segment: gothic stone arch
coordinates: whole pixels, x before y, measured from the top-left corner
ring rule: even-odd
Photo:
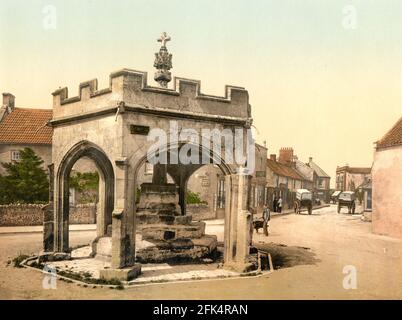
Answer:
[[[88,157],[94,161],[99,171],[100,175],[99,209],[97,219],[97,237],[106,235],[108,226],[112,224],[112,215],[114,204],[114,182],[115,180],[113,167],[110,161],[104,152],[96,145],[87,141],[82,141],[69,150],[60,163],[56,176],[57,200],[56,198],[57,207],[55,219],[55,251],[66,252],[69,248],[69,176],[74,165],[81,157]]]

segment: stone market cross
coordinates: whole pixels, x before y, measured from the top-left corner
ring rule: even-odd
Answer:
[[[128,69],[124,69],[110,74],[110,87],[100,90],[96,79],[84,82],[79,85],[78,96],[69,97],[67,88],[58,89],[53,94],[53,118],[50,123],[53,128],[53,137],[52,164],[49,168],[50,174],[50,205],[46,210],[44,216],[44,251],[48,253],[69,252],[69,175],[76,161],[83,157],[88,157],[94,161],[100,174],[99,189],[99,202],[97,216],[97,241],[109,237],[111,244],[111,269],[104,272],[103,277],[129,279],[139,273],[140,268],[136,259],[136,235],[138,224],[136,213],[139,209],[136,202],[138,174],[140,168],[147,160],[147,152],[153,144],[147,138],[148,129],[157,128],[169,132],[170,120],[176,120],[180,128],[193,128],[200,136],[203,128],[222,130],[249,129],[251,121],[251,110],[248,93],[243,87],[226,86],[225,96],[221,97],[202,94],[200,81],[174,77],[173,89],[150,86],[147,82],[147,73]],[[225,161],[225,155],[214,154],[199,145],[199,153],[219,160],[219,167],[225,176],[226,194],[224,245],[224,267],[243,272],[249,267],[249,253],[251,216],[247,209],[248,177],[236,173],[237,167]],[[186,183],[196,167],[179,164],[178,165],[156,166],[153,183],[144,188],[159,198],[167,193],[171,200],[178,187],[178,198],[182,214],[186,215],[185,205]],[[188,142],[179,140],[176,145],[168,144],[165,151],[170,152]],[[175,181],[175,188],[165,183],[167,171]],[[170,38],[164,33],[159,40],[163,47]],[[187,231],[190,221],[176,227]]]

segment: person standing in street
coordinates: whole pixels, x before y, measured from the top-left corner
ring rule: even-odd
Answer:
[[[276,211],[280,213],[282,212],[282,200],[281,195],[278,200],[277,207],[278,210]]]
[[[277,212],[277,203],[278,201],[276,196],[275,195],[273,202],[273,212]]]
[[[270,220],[270,211],[267,205],[265,204],[263,208],[263,227],[264,235],[267,236],[269,235],[268,229],[269,225],[268,224]]]

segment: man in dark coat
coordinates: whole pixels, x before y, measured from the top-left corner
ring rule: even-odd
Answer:
[[[277,212],[277,201],[278,203],[277,198],[275,195],[273,202],[273,212]]]

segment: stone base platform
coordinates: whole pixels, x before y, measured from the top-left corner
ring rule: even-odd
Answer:
[[[216,236],[205,235],[196,239],[177,239],[170,241],[158,240],[154,240],[151,242],[155,245],[136,251],[136,260],[141,263],[159,263],[168,262],[172,263],[195,262],[212,256],[216,250],[217,246],[217,240]]]
[[[212,235],[204,235],[198,238],[188,239],[190,238],[177,238],[170,240],[154,240],[156,239],[150,240],[145,239],[139,234],[137,234],[136,241],[136,261],[142,263],[159,263],[168,262],[172,263],[195,262],[209,257],[214,254],[217,248],[217,237]],[[102,237],[93,242],[92,247],[92,253],[89,255],[96,258],[96,260],[110,263],[111,259],[111,250],[112,242],[110,237]]]
[[[110,269],[110,263],[89,257],[88,254],[91,250],[89,246],[72,251],[72,260],[58,261],[52,261],[52,266],[56,267],[60,270],[82,274],[90,274],[93,279],[107,278],[108,279],[119,278],[126,288],[137,285],[148,284],[164,283],[182,281],[193,281],[232,278],[250,276],[266,275],[271,272],[261,271],[255,271],[247,273],[240,273],[233,270],[222,269],[222,259],[217,260],[219,261],[200,264],[182,264],[176,265],[164,263],[146,264],[141,266],[141,273],[135,278],[131,280],[125,280],[126,275],[132,276],[129,269],[123,271]],[[102,287],[106,285],[96,285],[88,284],[89,289],[93,286]],[[74,280],[74,282],[84,285],[86,284]],[[44,272],[40,269],[33,269],[39,272]],[[137,265],[133,269],[138,270]]]
[[[205,222],[196,222],[186,225],[177,225],[155,224],[147,225],[142,227],[142,238],[145,240],[171,240],[183,238],[188,238],[193,239],[202,237],[205,233]]]
[[[138,277],[141,273],[141,267],[140,263],[135,265],[127,268],[121,269],[103,269],[99,270],[99,277],[102,279],[109,280],[116,279],[122,281],[129,281],[134,279]]]
[[[139,227],[143,225],[157,224],[176,225],[187,225],[191,223],[192,219],[192,215],[181,216],[183,215],[173,215],[168,212],[164,213],[163,211],[157,210],[148,209],[137,212],[136,216]]]

